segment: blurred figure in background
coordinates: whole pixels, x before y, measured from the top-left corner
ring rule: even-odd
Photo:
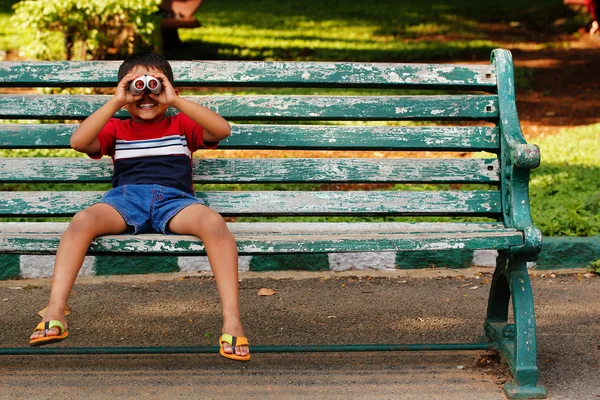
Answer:
[[[591,17],[592,21],[590,28],[589,35],[592,37],[596,36],[600,36],[600,28],[598,20],[598,12],[599,4],[600,0],[564,0],[564,4],[571,7],[575,10],[581,11],[584,7]]]
[[[590,36],[600,35],[600,29],[598,19],[598,6],[599,0],[586,0],[586,6],[589,13],[592,18],[592,24],[589,32]]]

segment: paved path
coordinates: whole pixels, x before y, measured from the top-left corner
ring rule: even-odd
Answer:
[[[152,398],[255,399],[388,399],[503,399],[501,384],[508,378],[505,363],[499,363],[484,351],[453,352],[255,354],[251,363],[241,364],[224,360],[215,354],[185,355],[0,356],[0,398]],[[437,270],[379,272],[356,277],[338,274],[305,274],[302,279],[288,279],[290,274],[244,275],[241,285],[241,296],[247,334],[254,345],[280,344],[476,342],[481,332],[490,280],[490,275],[475,276],[474,270],[451,272],[444,278]],[[215,345],[220,328],[219,310],[214,281],[206,277],[184,278],[178,275],[135,277],[83,278],[76,284],[70,303],[74,313],[69,317],[71,336],[64,346],[127,346],[152,345],[174,346]],[[543,384],[547,387],[551,399],[600,399],[599,343],[600,338],[600,278],[580,275],[533,277],[538,323],[539,362]],[[35,314],[46,302],[49,285],[48,280],[0,281],[0,329],[3,347],[25,346],[30,331],[39,318]],[[274,296],[258,296],[258,290],[263,287],[275,290]]]

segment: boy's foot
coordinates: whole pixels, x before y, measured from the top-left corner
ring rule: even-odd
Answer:
[[[223,334],[219,339],[220,347],[220,353],[223,357],[234,360],[239,361],[249,361],[251,357],[248,353],[243,356],[231,353],[226,353],[224,347],[226,344],[231,348],[235,348],[237,353],[238,349],[249,346],[248,339],[244,336],[240,336],[238,337],[227,334]]]
[[[67,325],[64,316],[64,312],[55,313],[55,312],[46,311],[41,323],[36,327],[30,338],[30,345],[37,345],[46,344],[64,339],[68,336]]]
[[[64,325],[58,320],[51,320],[49,321],[39,323],[34,330],[34,333],[39,332],[44,332],[44,336],[36,338],[30,340],[30,346],[39,346],[57,342],[66,339],[70,333],[64,328]],[[58,329],[59,335],[49,335],[46,333],[53,329]]]
[[[225,320],[223,327],[223,335],[220,340],[220,344],[222,348],[222,355],[226,357],[229,355],[233,355],[238,357],[231,357],[234,359],[242,358],[242,360],[249,360],[250,354],[249,346],[247,340],[241,340],[246,338],[245,336],[243,328],[239,319],[230,322]],[[231,340],[223,341],[223,339],[228,339],[231,337],[236,339],[232,344]]]

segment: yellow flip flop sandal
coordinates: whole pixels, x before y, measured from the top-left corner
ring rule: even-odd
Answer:
[[[235,346],[249,346],[249,343],[246,337],[242,336],[241,337],[237,337],[227,334],[223,334],[220,338],[220,353],[223,357],[234,360],[239,361],[250,361],[250,354],[243,356],[239,356],[235,354]],[[229,354],[224,351],[224,343],[228,344],[233,348],[233,353]]]
[[[42,337],[35,339],[30,340],[30,346],[39,346],[57,342],[61,341],[67,338],[69,334],[65,329],[63,324],[57,320],[52,320],[48,321],[39,323],[34,330],[34,332],[41,331],[46,331],[53,328],[59,328],[59,335],[53,336],[48,336]]]

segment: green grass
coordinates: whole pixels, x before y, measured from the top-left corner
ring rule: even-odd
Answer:
[[[588,268],[589,271],[593,273],[598,274],[600,275],[600,259],[593,261]]]
[[[422,2],[407,0],[307,0],[300,2],[265,0],[222,0],[205,2],[196,13],[203,25],[196,29],[181,29],[180,35],[187,45],[184,49],[166,51],[171,58],[192,59],[318,60],[371,61],[398,61],[488,58],[491,49],[509,43],[531,42],[532,31],[540,43],[562,40],[555,34],[564,33],[564,28],[553,28],[553,22],[566,16],[574,19],[561,2],[554,0],[538,0],[534,3],[517,0],[506,0],[493,4],[468,0],[433,0]],[[9,20],[15,0],[0,0],[0,52],[20,48],[19,33]]]
[[[560,134],[545,138],[530,140],[540,146],[542,157],[541,166],[532,172],[530,189],[532,213],[535,224],[540,227],[545,235],[554,236],[592,236],[600,234],[600,148],[598,140],[600,136],[600,124],[564,129]]]
[[[224,0],[217,2],[205,2],[196,13],[204,26],[193,30],[180,30],[180,35],[189,47],[183,51],[171,53],[176,58],[190,53],[201,59],[321,60],[372,61],[400,61],[466,58],[486,59],[491,49],[501,46],[501,42],[530,41],[527,32],[534,29],[552,38],[552,22],[566,15],[565,6],[554,0],[539,0],[533,5],[528,2],[510,0],[494,3],[466,0],[434,0],[423,2],[408,0],[380,0],[376,2],[364,0],[351,0],[334,1],[308,0],[300,3],[259,0],[248,2],[240,0]],[[500,35],[493,30],[498,23],[507,29]]]

